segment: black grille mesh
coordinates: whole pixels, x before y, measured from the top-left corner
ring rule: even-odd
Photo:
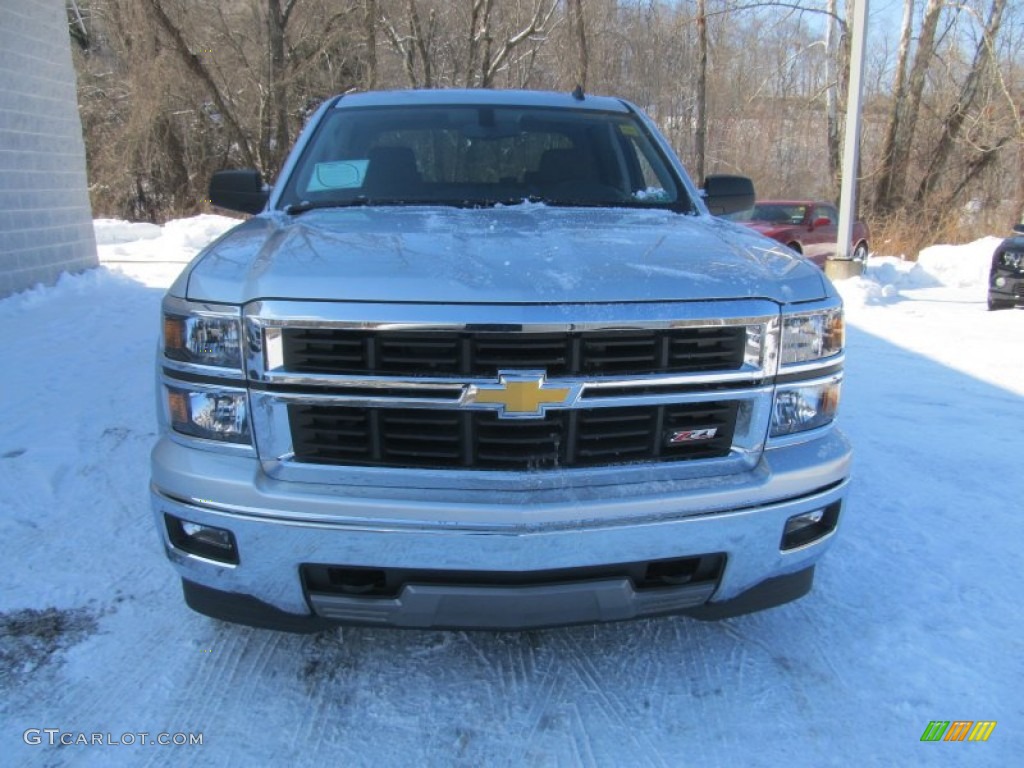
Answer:
[[[675,461],[721,457],[729,454],[739,405],[735,400],[709,403],[628,407],[552,410],[538,419],[503,419],[487,411],[381,408],[293,404],[288,409],[296,461],[319,464],[459,469],[521,470],[600,466],[639,462]],[[681,432],[716,429],[713,438],[674,442]]]
[[[426,331],[356,331],[344,329],[285,328],[283,332],[284,365],[293,372],[383,376],[398,375],[427,376],[494,376],[501,369],[544,369],[548,377],[583,375],[615,375],[739,370],[743,363],[747,330],[742,326],[649,330],[622,330],[591,332],[515,333]]]

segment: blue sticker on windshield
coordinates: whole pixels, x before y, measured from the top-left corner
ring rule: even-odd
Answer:
[[[362,186],[369,159],[354,159],[317,163],[305,192],[358,188]]]

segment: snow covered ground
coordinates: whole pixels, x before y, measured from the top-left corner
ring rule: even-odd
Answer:
[[[983,270],[997,239],[926,250],[917,265],[873,257],[867,277],[842,282],[850,327],[842,423],[856,447],[855,478],[840,537],[819,568],[813,594],[783,608],[713,624],[675,618],[514,634],[346,629],[314,636],[290,636],[217,623],[189,612],[162,554],[147,505],[148,451],[154,439],[152,360],[161,293],[197,249],[233,222],[205,216],[157,226],[98,221],[102,268],[0,301],[3,418],[0,422],[0,568],[0,765],[657,766],[1011,765],[1024,747],[1024,629],[1022,558],[1024,499],[1024,311],[986,312]],[[996,720],[988,743],[921,743],[920,737],[931,720]],[[90,735],[131,744],[51,746],[43,729]],[[141,744],[142,734],[202,733],[202,746]],[[40,729],[39,744],[25,743],[27,729]]]

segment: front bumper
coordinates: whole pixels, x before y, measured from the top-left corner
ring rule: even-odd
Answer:
[[[391,489],[363,489],[358,495],[336,487],[274,480],[265,475],[254,458],[199,451],[163,438],[153,452],[152,508],[168,555],[184,581],[190,605],[203,612],[246,623],[295,630],[320,628],[325,620],[393,626],[523,628],[693,611],[715,617],[715,606],[734,605],[741,613],[796,598],[810,587],[811,568],[831,543],[834,530],[806,545],[782,551],[781,540],[786,521],[797,514],[842,506],[852,453],[841,432],[828,428],[817,439],[767,450],[754,470],[720,479],[637,483],[617,488],[613,498],[578,495],[570,487],[561,499],[503,492],[491,496],[425,489],[416,495]],[[588,573],[611,564],[656,562],[721,554],[725,565],[713,581],[646,590],[635,589],[629,579],[613,575],[501,586],[458,578],[458,574]],[[308,564],[448,573],[450,583],[407,584],[393,597],[320,594],[306,588],[299,572]],[[238,564],[224,564],[192,555],[172,545],[164,515],[231,531],[238,545]]]
[[[1007,270],[997,270],[991,275],[988,293],[989,301],[993,303],[1024,305],[1024,275]],[[1001,285],[996,283],[1001,281]]]

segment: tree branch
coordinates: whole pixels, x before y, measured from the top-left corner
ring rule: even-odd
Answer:
[[[485,88],[490,86],[494,76],[501,68],[514,48],[533,35],[543,31],[558,5],[557,0],[553,1],[545,14],[543,0],[538,0],[533,17],[529,25],[516,34],[506,39],[498,53],[490,63],[486,62],[482,70],[482,84]]]
[[[392,22],[385,17],[382,17],[381,24],[392,48],[400,55],[403,60],[405,70],[412,88],[418,88],[419,84],[416,76],[412,49],[407,46],[401,37],[400,38]]]
[[[232,109],[208,70],[197,55],[191,52],[182,32],[171,20],[164,11],[159,0],[143,0],[152,11],[157,20],[174,44],[174,49],[188,70],[205,85],[222,116],[230,134],[237,144],[244,163],[249,166],[256,166],[256,161],[249,141],[233,113]]]

